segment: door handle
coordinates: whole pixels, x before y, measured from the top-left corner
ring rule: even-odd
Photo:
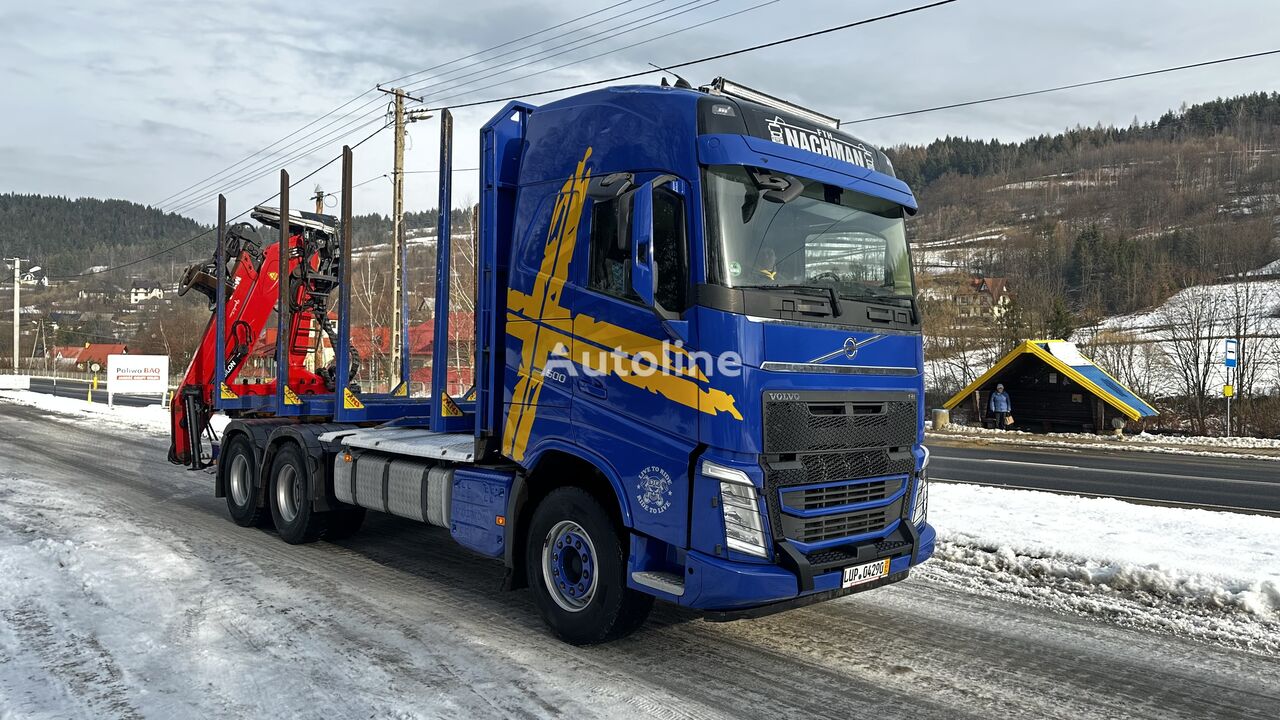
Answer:
[[[599,398],[603,399],[607,397],[607,390],[602,380],[594,377],[580,377],[578,380],[578,388],[584,393]]]

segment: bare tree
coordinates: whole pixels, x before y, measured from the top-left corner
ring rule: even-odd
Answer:
[[[1186,400],[1194,433],[1207,434],[1207,421],[1211,404],[1209,395],[1210,379],[1217,357],[1215,350],[1220,347],[1221,331],[1225,328],[1226,318],[1212,287],[1194,286],[1184,290],[1169,300],[1157,313],[1162,326],[1161,333],[1173,381],[1178,391]]]

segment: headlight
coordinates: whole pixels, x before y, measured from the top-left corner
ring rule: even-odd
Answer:
[[[760,557],[768,557],[756,488],[748,476],[744,472],[704,460],[702,467],[702,475],[719,480],[721,500],[727,546],[733,550]]]

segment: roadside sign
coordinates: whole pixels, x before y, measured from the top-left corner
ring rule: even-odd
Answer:
[[[107,381],[108,403],[112,402],[114,394],[165,395],[168,391],[169,357],[161,355],[140,355],[114,354],[107,357]]]
[[[1232,398],[1234,394],[1234,390],[1233,385],[1227,384],[1223,386],[1223,396],[1227,398]]]
[[[1237,349],[1238,341],[1233,339],[1228,339],[1224,341],[1224,366],[1228,368],[1233,368],[1237,366]]]

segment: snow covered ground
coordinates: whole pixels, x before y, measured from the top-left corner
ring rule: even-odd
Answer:
[[[160,404],[138,407],[131,407],[120,405],[108,406],[105,401],[90,403],[79,399],[62,397],[33,391],[0,391],[0,400],[38,408],[64,416],[71,421],[128,430],[141,430],[153,435],[169,436],[170,428],[170,411]],[[216,432],[220,432],[228,420],[225,416],[218,414],[211,417],[211,425]]]
[[[1280,518],[1200,510],[1139,505],[1118,500],[938,482],[930,494],[930,521],[938,528],[940,542],[934,561],[925,571],[942,581],[979,592],[992,592],[1064,610],[1101,616],[1120,623],[1280,651]]]
[[[1280,439],[1269,438],[1236,437],[1168,436],[1145,433],[1119,436],[1105,436],[1083,433],[1037,433],[951,424],[940,430],[932,430],[931,422],[926,421],[927,435],[942,439],[971,439],[1001,444],[1084,449],[1124,450],[1165,454],[1204,456],[1228,456],[1251,459],[1280,460]]]
[[[209,493],[207,475],[168,469],[161,456],[167,417],[162,408],[87,407],[82,401],[4,393],[0,404],[25,401],[45,414],[0,418],[0,718],[257,716],[360,717],[742,717],[761,707],[780,708],[778,716],[848,716],[825,704],[838,697],[877,698],[911,717],[1029,715],[1105,716],[1108,682],[1135,689],[1158,669],[1127,669],[1158,651],[1175,686],[1204,672],[1177,664],[1189,657],[1228,658],[1233,669],[1212,683],[1245,682],[1280,645],[1280,518],[1131,505],[1122,501],[939,483],[933,486],[929,520],[940,530],[936,557],[901,585],[757,621],[717,626],[663,610],[645,633],[611,647],[582,650],[561,645],[542,631],[525,594],[495,592],[501,569],[450,546],[440,532],[399,521],[377,521],[353,542],[289,547],[265,532],[234,527]],[[1205,717],[1192,695],[1142,716]],[[806,698],[826,698],[817,706],[795,705]],[[906,712],[906,703],[919,703],[927,712]],[[1125,647],[1143,648],[1120,663]]]

